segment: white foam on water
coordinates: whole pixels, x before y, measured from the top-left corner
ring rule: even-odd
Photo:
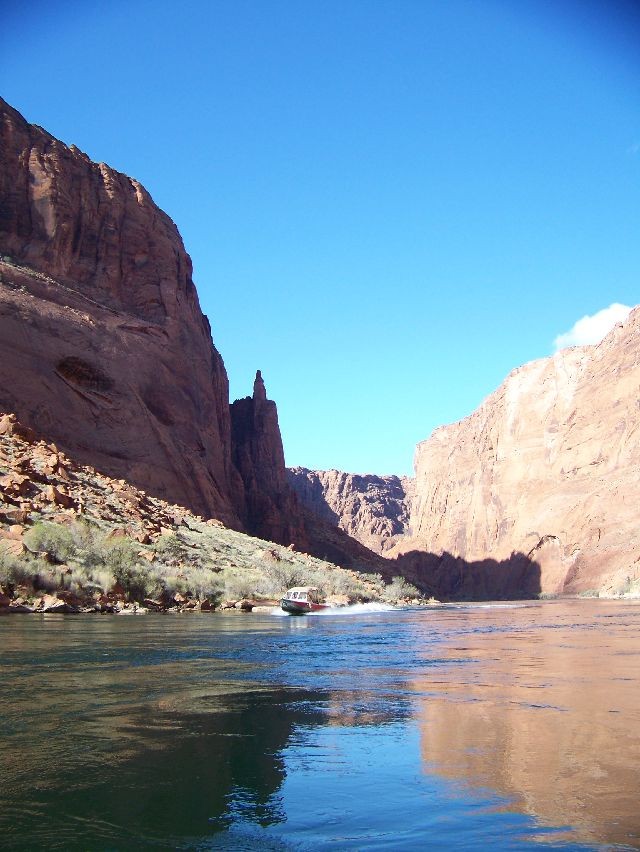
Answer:
[[[336,607],[331,607],[304,614],[307,616],[350,616],[395,611],[399,608],[392,605],[378,602],[372,602]],[[282,617],[289,617],[290,614],[285,612],[279,608],[274,608],[271,613],[273,616]],[[298,616],[291,616],[297,618]]]
[[[395,611],[398,608],[392,605],[379,602],[372,602],[368,603],[362,603],[339,607],[333,607],[315,612],[314,615],[338,615],[343,616]]]
[[[408,608],[379,602],[369,602],[371,603],[354,604],[346,606],[332,607],[304,614],[315,616],[344,616],[359,615],[385,612],[400,611]],[[510,609],[525,608],[530,605],[526,603],[446,603],[431,607],[422,607],[423,612],[432,609],[490,609]],[[290,613],[284,612],[280,607],[276,607],[271,611],[271,615],[279,617],[289,617]]]

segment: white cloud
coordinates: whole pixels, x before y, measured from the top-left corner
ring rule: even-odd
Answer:
[[[625,320],[631,311],[630,307],[618,303],[614,303],[609,306],[590,316],[585,316],[578,320],[570,330],[557,336],[554,342],[556,351],[571,346],[599,343],[604,337],[616,324]]]

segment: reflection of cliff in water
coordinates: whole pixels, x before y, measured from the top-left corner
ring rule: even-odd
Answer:
[[[112,840],[115,828],[122,839],[117,848],[132,848],[153,840],[171,844],[216,833],[238,817],[265,826],[284,820],[277,795],[286,774],[281,753],[297,723],[314,724],[321,720],[319,705],[327,700],[325,694],[248,686],[243,690],[236,685],[230,689],[205,690],[157,705],[130,708],[122,705],[91,715],[91,719],[73,717],[77,735],[52,741],[48,748],[35,738],[20,751],[20,761],[8,761],[3,770],[5,794],[11,791],[12,833],[34,847],[43,842],[53,849],[51,837],[60,836],[60,848],[85,848],[87,843]],[[83,816],[70,829],[65,813]],[[34,810],[48,816],[38,827],[33,820]],[[27,810],[20,807],[25,798],[31,803]]]
[[[360,692],[274,688],[253,683],[223,682],[176,690],[169,688],[160,699],[141,705],[129,706],[122,691],[110,702],[106,666],[97,680],[105,678],[95,707],[89,707],[85,697],[69,692],[63,698],[70,724],[50,728],[43,739],[36,724],[33,735],[26,731],[19,748],[4,755],[0,792],[0,833],[11,827],[4,849],[37,848],[83,849],[104,843],[106,849],[118,837],[117,849],[135,849],[154,842],[173,847],[192,841],[200,843],[238,822],[266,827],[286,820],[279,793],[287,773],[283,755],[289,745],[315,726],[375,726],[406,715],[406,702],[396,702],[392,708],[378,696]],[[59,700],[41,708],[43,718],[60,719]],[[119,690],[129,681],[125,673],[118,672]],[[130,684],[135,682],[136,668],[132,668]]]
[[[438,672],[438,683],[420,682],[419,687],[432,695],[422,706],[422,755],[428,771],[481,788],[489,788],[512,801],[514,809],[529,813],[543,825],[572,826],[582,841],[640,845],[640,818],[636,796],[640,787],[640,717],[637,688],[640,671],[640,649],[630,630],[606,622],[583,630],[571,623],[561,630],[542,629],[486,635],[469,643],[470,647],[452,649],[452,656],[472,658],[472,664]]]

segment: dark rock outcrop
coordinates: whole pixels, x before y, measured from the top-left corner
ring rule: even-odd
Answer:
[[[256,374],[252,396],[237,400],[231,405],[232,443],[233,462],[241,477],[244,485],[244,501],[239,513],[245,527],[251,534],[285,544],[294,544],[297,549],[304,550],[309,546],[298,502],[287,480],[283,447],[275,402],[267,398],[264,382],[259,369]]]

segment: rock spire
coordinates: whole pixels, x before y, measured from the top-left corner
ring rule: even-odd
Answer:
[[[266,390],[262,375],[260,370],[257,370],[256,375],[254,382],[253,389],[253,401],[266,401],[267,399]]]

